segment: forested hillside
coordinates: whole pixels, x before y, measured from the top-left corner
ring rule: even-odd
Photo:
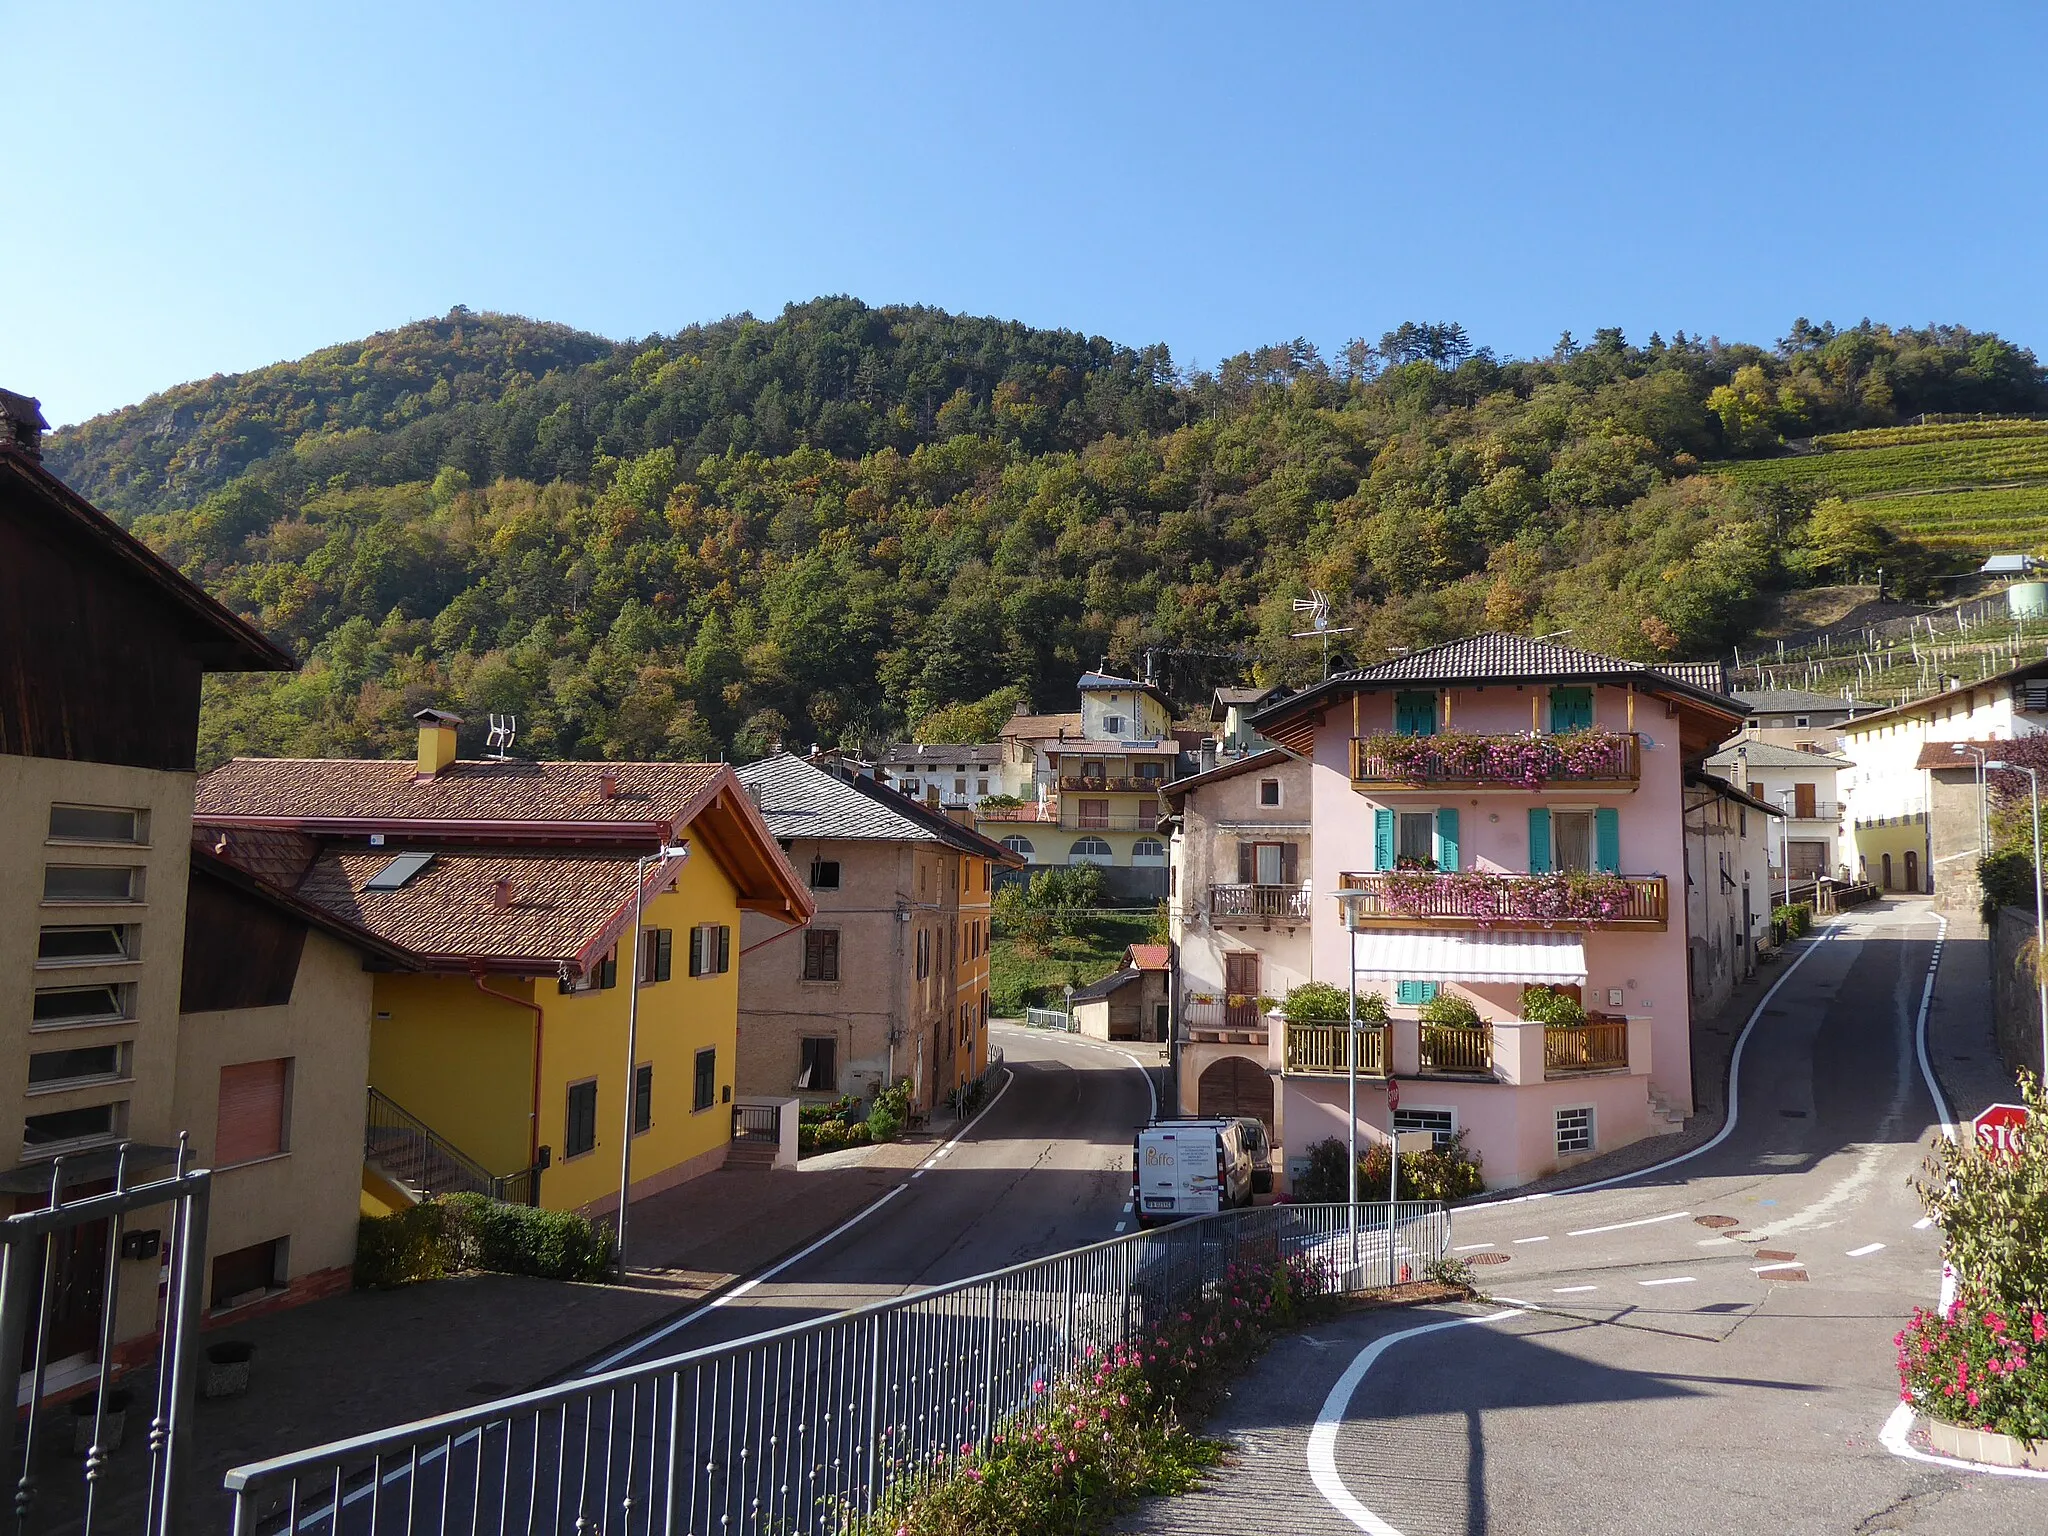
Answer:
[[[1893,426],[1927,412],[2023,415],[2048,409],[2048,389],[2032,353],[1966,330],[1796,327],[1772,348],[1604,331],[1535,360],[1499,361],[1451,325],[1408,325],[1328,361],[1302,342],[1239,355],[1212,372],[1181,374],[1165,352],[1002,322],[833,298],[630,343],[467,310],[258,372],[183,387],[51,438],[52,467],[307,661],[297,677],[227,681],[209,690],[203,750],[310,753],[394,750],[423,702],[521,717],[520,750],[563,755],[749,755],[772,741],[850,741],[903,730],[935,709],[1020,685],[1041,707],[1065,704],[1084,665],[1154,663],[1191,702],[1212,681],[1252,669],[1275,681],[1313,675],[1321,653],[1289,638],[1289,600],[1318,585],[1336,598],[1357,660],[1487,626],[1571,631],[1575,643],[1649,658],[1713,654],[1738,637],[1761,596],[1879,564],[1915,580],[1933,559],[1822,478],[1744,472],[1792,438]]]

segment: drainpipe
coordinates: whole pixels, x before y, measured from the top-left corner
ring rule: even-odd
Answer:
[[[472,972],[473,983],[485,996],[529,1010],[533,1013],[533,1060],[529,1150],[529,1205],[539,1206],[539,1120],[541,1107],[542,1056],[544,1015],[542,1005],[493,990],[485,984],[485,973],[480,969]]]

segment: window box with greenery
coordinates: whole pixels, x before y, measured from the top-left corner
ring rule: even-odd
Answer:
[[[1640,776],[1637,739],[1633,733],[1580,729],[1558,733],[1492,735],[1453,731],[1424,734],[1384,731],[1356,739],[1353,780],[1362,784],[1494,784],[1537,790],[1552,782],[1634,784]]]

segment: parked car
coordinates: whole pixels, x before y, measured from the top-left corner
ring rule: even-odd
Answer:
[[[1133,1210],[1141,1227],[1192,1215],[1204,1215],[1252,1204],[1258,1170],[1258,1151],[1267,1151],[1263,1127],[1254,1119],[1249,1124],[1258,1127],[1258,1147],[1256,1151],[1243,1119],[1165,1119],[1143,1127],[1134,1138]],[[1269,1164],[1265,1175],[1269,1189],[1271,1176]]]

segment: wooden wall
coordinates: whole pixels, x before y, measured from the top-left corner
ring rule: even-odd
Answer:
[[[307,924],[212,875],[195,863],[191,873],[187,905],[180,1013],[193,1013],[289,1004],[304,946]]]

